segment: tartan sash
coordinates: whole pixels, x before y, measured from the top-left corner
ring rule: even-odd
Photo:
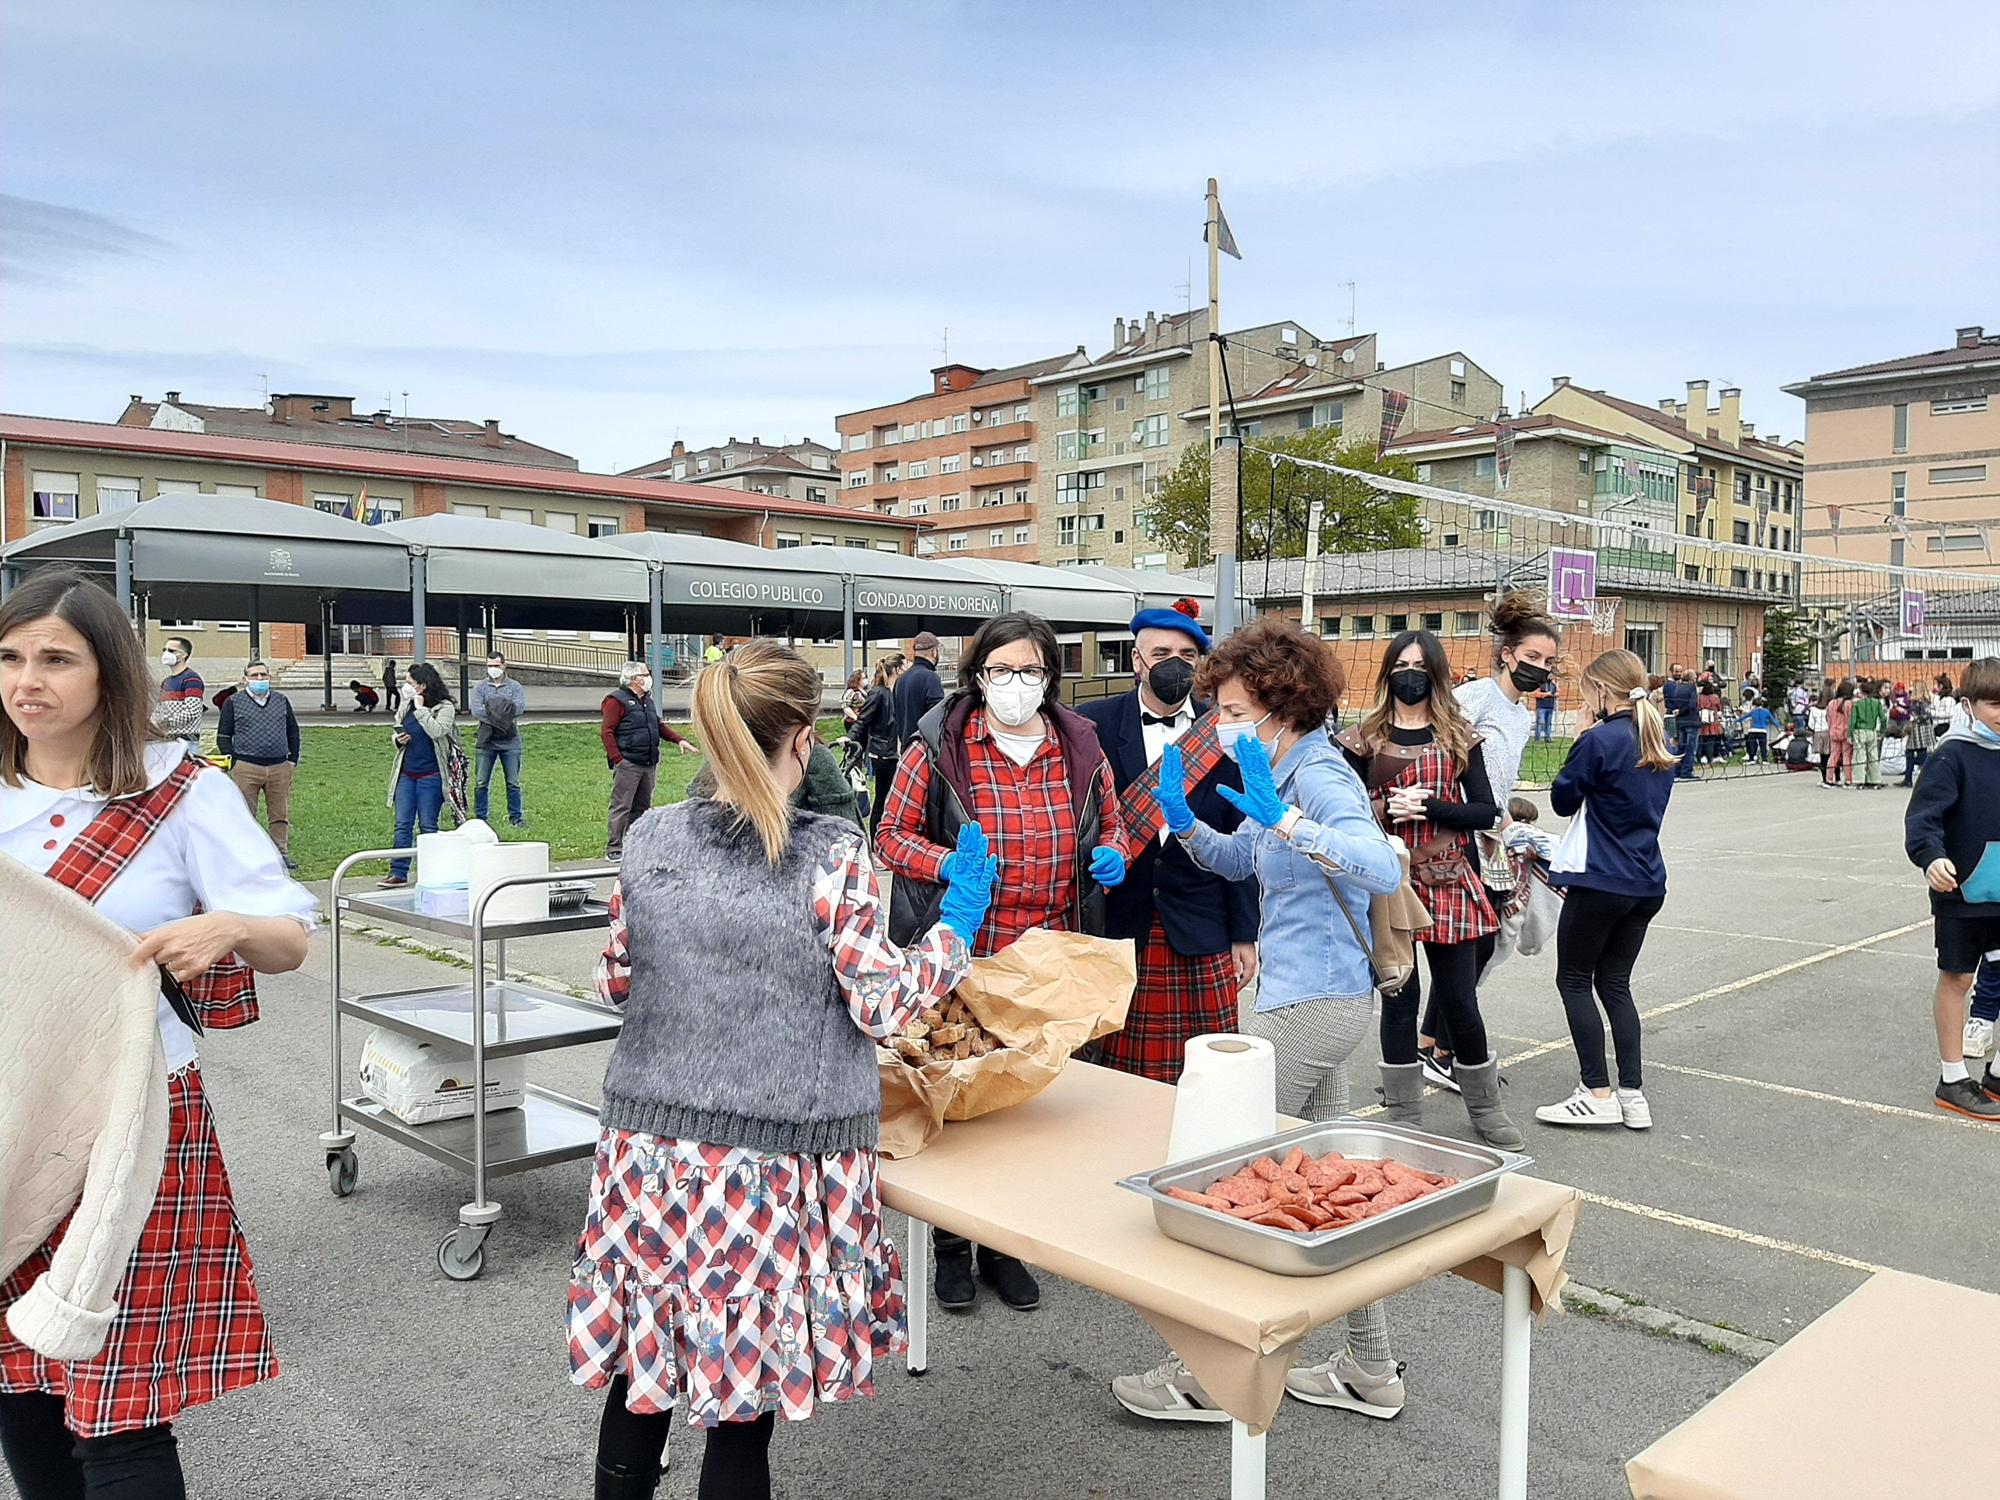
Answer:
[[[1120,807],[1126,833],[1127,852],[1136,855],[1158,839],[1166,823],[1157,796],[1161,761],[1156,760],[1120,794]],[[1218,714],[1212,706],[1176,742],[1181,753],[1189,793],[1225,759],[1217,731]]]
[[[93,904],[145,845],[179,803],[205,766],[194,759],[183,759],[164,781],[140,794],[110,802],[63,850],[46,875]],[[185,983],[182,988],[206,1028],[224,1030],[247,1026],[259,1018],[253,971],[232,953],[203,974]]]

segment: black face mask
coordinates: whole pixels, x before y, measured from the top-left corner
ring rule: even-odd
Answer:
[[[1389,680],[1389,688],[1392,695],[1403,704],[1413,706],[1429,699],[1433,691],[1433,682],[1427,670],[1419,668],[1405,668],[1392,671]]]
[[[1195,674],[1195,665],[1181,658],[1170,658],[1151,667],[1146,674],[1147,686],[1157,701],[1170,708],[1177,707],[1191,695]]]
[[[1518,690],[1524,693],[1532,693],[1537,691],[1551,679],[1552,673],[1548,668],[1528,663],[1518,663],[1510,669],[1510,678]]]

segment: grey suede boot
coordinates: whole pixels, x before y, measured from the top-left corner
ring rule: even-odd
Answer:
[[[1392,1122],[1421,1128],[1423,1124],[1423,1101],[1425,1089],[1421,1063],[1398,1064],[1380,1063],[1381,1090],[1384,1102],[1384,1117]]]
[[[1454,1077],[1459,1081],[1472,1127],[1477,1135],[1487,1144],[1505,1150],[1517,1150],[1525,1145],[1525,1135],[1509,1118],[1501,1105],[1497,1057],[1476,1066],[1469,1066],[1462,1061],[1453,1060]]]

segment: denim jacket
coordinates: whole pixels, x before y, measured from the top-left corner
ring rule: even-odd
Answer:
[[[1200,866],[1228,879],[1257,878],[1261,899],[1259,1013],[1314,999],[1367,999],[1373,994],[1367,956],[1352,927],[1334,906],[1334,884],[1363,934],[1369,933],[1370,896],[1395,890],[1402,879],[1402,863],[1374,818],[1362,780],[1327,736],[1310,732],[1273,768],[1279,796],[1301,812],[1288,840],[1248,819],[1230,836],[1199,822],[1185,838],[1188,851]]]

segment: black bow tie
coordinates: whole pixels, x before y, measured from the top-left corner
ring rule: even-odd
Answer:
[[[1147,713],[1142,709],[1141,717],[1142,726],[1155,725],[1166,727],[1172,727],[1180,721],[1183,716],[1178,712],[1164,716],[1158,716]]]

